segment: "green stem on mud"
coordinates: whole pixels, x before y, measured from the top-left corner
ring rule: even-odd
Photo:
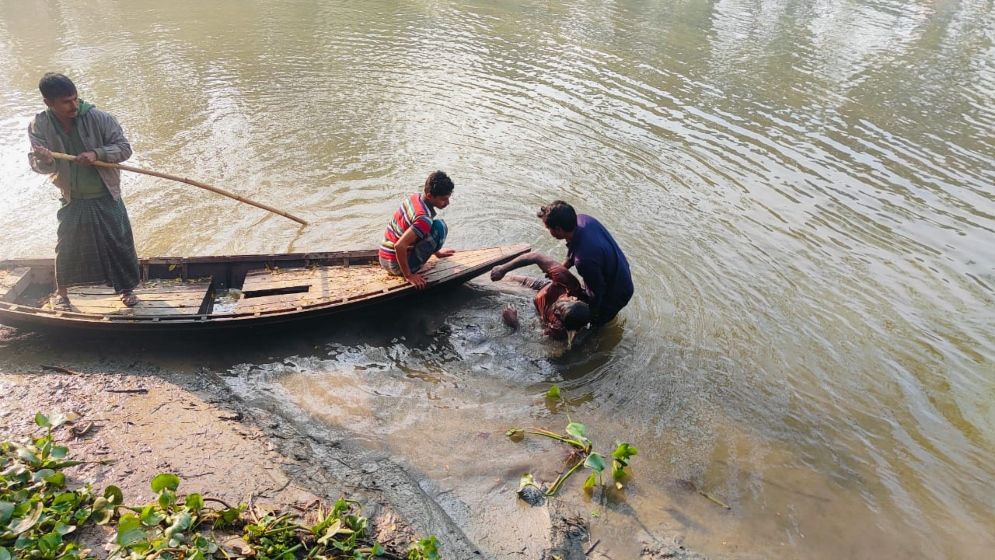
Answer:
[[[523,431],[536,435],[547,437],[576,447],[584,451],[588,451],[588,446],[581,442],[550,431],[538,428],[527,428]]]
[[[547,496],[554,496],[558,491],[562,485],[572,474],[584,464],[586,457],[583,457],[565,473],[560,476],[546,493]]]

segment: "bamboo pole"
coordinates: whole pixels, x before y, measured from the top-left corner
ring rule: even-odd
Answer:
[[[308,222],[298,217],[268,205],[260,203],[233,193],[204,183],[173,175],[126,165],[99,161],[93,163],[94,166],[119,169],[162,178],[180,182],[216,193],[253,206],[260,208],[287,218],[306,226]],[[76,156],[55,152],[51,152],[52,158],[68,161],[76,161]]]

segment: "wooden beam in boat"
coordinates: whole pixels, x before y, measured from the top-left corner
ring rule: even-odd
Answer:
[[[124,305],[119,294],[115,294],[113,289],[105,286],[93,285],[75,286],[67,289],[72,308],[78,313],[100,315],[148,316],[175,315],[196,315],[202,313],[211,285],[211,279],[202,279],[197,281],[180,282],[176,281],[153,281],[142,285],[134,290],[140,301],[136,306],[129,308]]]
[[[30,267],[20,267],[9,270],[0,270],[0,301],[10,302],[14,302],[32,282],[32,276]]]

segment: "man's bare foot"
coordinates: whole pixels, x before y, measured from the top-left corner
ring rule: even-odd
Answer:
[[[136,306],[139,302],[138,298],[132,291],[127,291],[122,294],[121,299],[125,306],[130,308]]]

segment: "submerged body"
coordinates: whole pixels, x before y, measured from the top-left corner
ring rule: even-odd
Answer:
[[[505,280],[518,283],[537,291],[532,301],[543,326],[543,334],[555,339],[572,339],[571,335],[586,325],[590,316],[589,306],[584,302],[586,294],[576,277],[551,257],[539,253],[531,252],[520,256],[505,265],[500,265],[493,268],[490,276],[493,281]],[[533,277],[506,273],[511,270],[535,264],[545,273],[545,277]]]

